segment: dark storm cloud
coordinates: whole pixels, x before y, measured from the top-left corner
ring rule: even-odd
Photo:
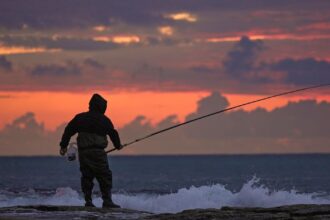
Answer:
[[[50,49],[54,49],[77,50],[104,50],[115,49],[121,46],[117,44],[112,42],[107,42],[95,41],[91,39],[72,38],[64,37],[48,37],[26,36],[11,36],[8,35],[0,37],[0,42],[7,46],[12,46],[37,47],[42,47]]]
[[[12,66],[13,66],[11,61],[10,61],[4,56],[0,56],[0,71],[1,69],[6,71],[10,71],[12,70]]]

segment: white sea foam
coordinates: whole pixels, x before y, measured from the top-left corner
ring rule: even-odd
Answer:
[[[266,186],[255,185],[258,181],[255,177],[253,179],[244,184],[240,191],[236,192],[232,192],[228,190],[222,185],[218,184],[207,186],[184,188],[175,193],[161,195],[147,194],[139,194],[135,195],[123,194],[114,194],[114,201],[125,208],[147,211],[155,213],[160,213],[169,212],[173,213],[188,209],[203,208],[219,208],[223,206],[256,207],[270,207],[295,204],[330,204],[330,197],[321,197],[315,193],[298,193],[294,190],[288,191],[270,191]],[[55,194],[50,196],[43,196],[38,194],[31,190],[23,195],[13,196],[15,195],[6,195],[0,191],[0,207],[23,205],[35,205],[39,204],[56,205],[83,205],[83,198],[75,191],[70,188],[58,188]],[[102,200],[99,198],[94,198],[93,202],[98,206],[101,206]]]

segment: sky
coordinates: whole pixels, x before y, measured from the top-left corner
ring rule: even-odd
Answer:
[[[68,0],[1,0],[0,8],[0,155],[58,155],[58,144],[66,124],[78,113],[87,111],[89,99],[93,93],[99,93],[108,100],[107,116],[111,118],[124,143],[158,130],[208,113],[274,94],[305,87],[330,82],[330,1],[320,0],[280,0],[276,1],[254,0],[138,0],[134,1],[122,0]],[[302,92],[262,102],[185,126],[154,137],[115,153],[127,155],[154,154],[253,154],[276,153],[330,153],[330,87]]]

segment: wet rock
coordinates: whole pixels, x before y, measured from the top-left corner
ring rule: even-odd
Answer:
[[[181,220],[189,219],[193,220],[216,219],[251,220],[267,220],[265,219],[274,220],[321,220],[325,220],[330,219],[330,205],[294,205],[290,206],[284,206],[272,208],[246,208],[224,207],[221,209],[200,209],[186,210],[182,212],[174,214],[160,214],[156,215],[146,216],[145,219],[154,220],[164,219]]]
[[[56,206],[41,205],[37,206],[21,206],[0,208],[0,220],[7,219],[11,220],[34,219],[43,219],[47,220],[58,219],[64,220],[65,219],[128,219],[163,220],[167,219],[178,220],[191,220],[227,219],[238,220],[290,220],[330,220],[330,205],[300,205],[284,206],[272,208],[247,208],[225,207],[218,209],[198,209],[186,210],[179,213],[171,214],[157,214],[127,209],[112,209],[90,208],[74,206]]]
[[[8,207],[0,208],[0,220],[8,219],[13,220],[20,220],[27,219],[25,220],[36,219],[42,219],[53,220],[58,219],[62,220],[71,219],[127,219],[140,219],[147,216],[151,215],[151,213],[134,210],[119,208],[121,209],[99,208],[90,207],[72,206],[61,206],[39,205],[34,206],[22,206]]]

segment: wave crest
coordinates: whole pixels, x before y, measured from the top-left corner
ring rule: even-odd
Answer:
[[[242,186],[241,190],[237,192],[232,192],[226,188],[221,184],[216,184],[207,186],[183,188],[174,193],[161,195],[151,194],[138,194],[134,195],[128,194],[114,194],[113,198],[115,202],[119,204],[124,208],[134,209],[143,211],[147,211],[155,213],[175,213],[186,209],[205,208],[220,208],[224,206],[249,207],[271,207],[284,205],[301,204],[330,204],[330,197],[321,197],[321,194],[315,193],[299,193],[294,190],[286,191],[280,190],[276,191],[272,191],[267,187],[262,185],[257,187],[259,180],[254,177]],[[78,192],[68,187],[63,188],[58,188],[54,195],[43,195],[37,194],[33,189],[23,194],[15,195],[1,191],[0,194],[0,207],[4,207],[22,205],[36,205],[40,204],[47,205],[84,205],[83,199]],[[92,199],[96,206],[101,206],[102,202],[100,197]]]

